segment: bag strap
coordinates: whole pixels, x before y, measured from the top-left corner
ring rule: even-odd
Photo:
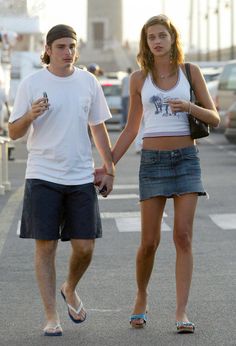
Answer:
[[[194,100],[193,99],[193,95],[194,91],[192,85],[192,79],[191,77],[190,64],[188,63],[183,64],[185,65],[185,68],[188,81],[190,85],[190,101]]]

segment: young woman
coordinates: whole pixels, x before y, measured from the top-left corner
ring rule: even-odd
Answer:
[[[206,195],[201,180],[201,171],[196,143],[190,136],[188,117],[189,113],[213,126],[217,126],[219,122],[219,117],[213,102],[209,94],[203,77],[198,66],[190,64],[191,77],[195,95],[204,108],[199,107],[190,102],[190,86],[185,74],[184,59],[179,37],[176,29],[169,19],[162,14],[149,19],[142,28],[140,42],[140,47],[137,59],[141,69],[131,74],[130,87],[130,106],[127,124],[117,141],[113,149],[113,160],[116,164],[127,150],[137,134],[142,117],[145,125],[143,136],[143,146],[140,165],[139,180],[142,230],[141,235],[141,242],[137,254],[136,264],[137,286],[137,296],[130,322],[133,328],[143,327],[146,322],[147,298],[147,288],[153,268],[155,254],[160,242],[161,232],[161,223],[167,198],[173,198],[174,212],[174,224],[173,235],[176,251],[176,326],[178,332],[193,332],[195,327],[193,323],[189,321],[186,311],[193,269],[192,244],[192,233],[194,217],[198,196]]]

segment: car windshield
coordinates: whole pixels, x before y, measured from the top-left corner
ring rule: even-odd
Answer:
[[[102,87],[104,94],[106,97],[109,96],[120,96],[121,93],[121,89],[120,85],[115,85],[107,83],[108,84],[103,84]]]

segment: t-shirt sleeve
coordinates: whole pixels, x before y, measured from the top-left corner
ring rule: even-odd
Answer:
[[[12,123],[23,116],[26,112],[30,109],[31,105],[28,89],[28,84],[27,80],[23,80],[19,85],[17,91],[16,96],[11,114],[9,120],[10,123]]]
[[[89,121],[89,125],[96,125],[101,123],[112,117],[108,106],[101,86],[99,82],[95,79],[94,80],[94,89],[95,87],[94,99],[91,105],[88,121]]]

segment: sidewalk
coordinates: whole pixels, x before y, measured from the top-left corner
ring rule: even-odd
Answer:
[[[30,240],[20,240],[16,234],[21,209],[26,159],[25,140],[15,142],[15,161],[9,162],[9,177],[13,189],[0,198],[0,300],[1,304],[0,325],[0,345],[18,346],[67,345],[102,346],[236,346],[235,322],[236,318],[235,285],[236,281],[235,270],[236,257],[235,246],[235,230],[222,230],[212,222],[208,214],[234,211],[235,185],[233,181],[235,164],[235,157],[227,156],[224,151],[220,151],[216,144],[205,141],[201,144],[201,156],[208,187],[211,196],[210,200],[203,199],[199,203],[196,219],[193,245],[194,253],[194,271],[188,315],[196,324],[196,333],[192,335],[177,335],[174,327],[175,295],[174,268],[175,258],[172,230],[172,218],[173,210],[170,202],[166,209],[167,216],[165,220],[171,230],[162,232],[162,238],[149,288],[149,309],[147,326],[142,330],[131,330],[128,321],[135,295],[135,255],[140,239],[140,232],[121,229],[118,224],[119,215],[139,213],[138,198],[134,197],[138,192],[137,183],[137,174],[139,158],[133,147],[118,164],[115,183],[117,187],[112,193],[112,198],[99,200],[101,212],[111,216],[102,218],[103,228],[103,238],[97,241],[92,262],[78,289],[88,314],[86,322],[78,326],[70,322],[65,304],[60,294],[60,286],[65,280],[68,262],[70,245],[59,242],[57,257],[57,303],[64,333],[62,337],[54,339],[43,337],[41,330],[44,324],[42,306],[34,274],[34,242]],[[111,133],[113,144],[118,133]]]
[[[2,250],[6,237],[12,224],[12,220],[18,212],[22,202],[24,184],[24,180],[26,161],[26,144],[24,140],[19,141],[14,142],[15,147],[14,152],[14,161],[8,161],[8,169],[9,179],[11,186],[11,191],[5,191],[5,194],[0,196],[0,255]]]

